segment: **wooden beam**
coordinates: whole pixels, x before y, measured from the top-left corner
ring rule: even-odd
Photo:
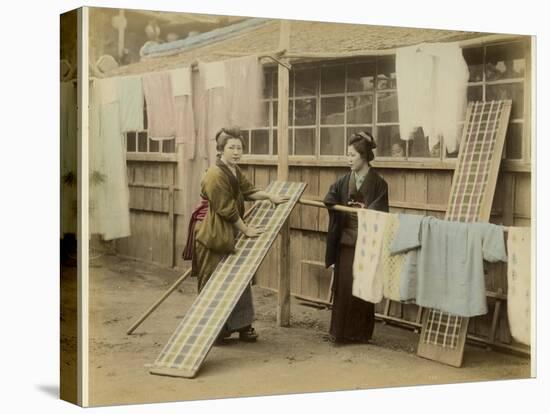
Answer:
[[[278,149],[277,179],[281,181],[287,181],[289,176],[288,157],[288,113],[289,91],[289,78],[288,59],[283,58],[278,66]],[[277,322],[279,326],[290,326],[290,272],[290,220],[287,220],[281,229],[279,245],[280,256],[278,297]],[[279,49],[283,49],[288,50],[290,43],[290,21],[286,20],[281,20],[280,25],[280,32]]]

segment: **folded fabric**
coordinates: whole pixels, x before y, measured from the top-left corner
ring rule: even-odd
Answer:
[[[483,260],[494,262],[507,260],[502,227],[486,223],[465,223],[440,220],[433,217],[424,217],[419,227],[415,221],[411,227],[400,226],[396,238],[398,246],[401,251],[418,248],[416,287],[416,303],[421,306],[438,309],[458,316],[471,317],[487,313],[487,308]],[[418,229],[418,236],[413,235]],[[414,286],[413,280],[410,286]]]
[[[142,76],[143,88],[147,109],[147,113],[148,135],[150,139],[157,140],[170,139],[175,137],[176,133],[176,123],[173,92],[172,94],[171,76],[169,72],[157,72]]]
[[[383,279],[380,260],[387,216],[389,216],[385,213],[367,209],[363,209],[357,212],[358,220],[358,233],[353,266],[353,277],[352,294],[357,297],[372,303],[377,303],[381,301],[383,297]]]
[[[118,78],[118,82],[120,110],[120,119],[121,129],[123,132],[130,131],[140,131],[144,129],[144,100],[141,76],[127,76],[125,77]]]
[[[530,228],[526,227],[510,227],[508,234],[508,253],[509,257],[507,277],[508,284],[507,299],[508,318],[511,334],[514,339],[524,344],[531,345],[531,235]]]

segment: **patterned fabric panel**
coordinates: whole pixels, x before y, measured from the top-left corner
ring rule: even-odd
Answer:
[[[248,224],[265,228],[265,232],[257,238],[247,238],[240,234],[237,240],[235,253],[227,255],[219,264],[211,277],[154,363],[153,368],[168,368],[181,370],[191,376],[197,372],[223,326],[240,297],[264,258],[286,220],[305,189],[307,184],[275,181],[265,189],[271,193],[290,196],[289,201],[274,208],[268,200],[257,202],[247,220]]]
[[[428,320],[427,329],[424,338],[424,342],[430,344],[453,349],[457,347],[462,318],[460,317],[433,309],[430,309],[430,312],[428,316]]]
[[[464,142],[460,151],[454,176],[453,189],[446,215],[447,220],[463,222],[474,222],[479,221],[480,212],[487,186],[497,138],[497,132],[502,121],[501,117],[505,101],[478,101],[469,104],[471,110],[469,118],[465,124]],[[424,342],[448,348],[449,341],[447,334],[449,326],[447,322],[429,324],[427,331],[422,336]],[[456,335],[460,330],[462,318],[448,314],[444,314],[434,309],[429,309],[428,321],[451,321],[452,331],[456,328]]]

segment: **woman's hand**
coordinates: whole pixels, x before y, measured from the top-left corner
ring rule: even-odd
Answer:
[[[273,206],[275,206],[279,204],[285,203],[289,201],[290,197],[285,195],[284,196],[280,196],[275,194],[269,194],[269,199]]]
[[[263,232],[264,234],[265,229],[254,226],[247,226],[246,230],[243,232],[246,237],[250,238],[254,238],[260,236]]]

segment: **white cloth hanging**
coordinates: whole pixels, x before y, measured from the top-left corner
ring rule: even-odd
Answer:
[[[174,104],[171,77],[169,72],[157,72],[144,75],[142,78],[144,94],[147,108],[148,137],[153,140],[162,140],[175,138],[176,132],[176,125]]]
[[[428,142],[430,151],[443,138],[446,147],[449,152],[457,151],[459,123],[463,118],[466,106],[469,71],[458,42],[452,43],[425,43],[398,49],[396,53],[396,68],[398,103],[401,139],[410,140],[416,129],[422,127],[425,136],[428,136]]]
[[[95,80],[90,90],[90,234],[100,234],[104,240],[110,240],[130,236],[129,188],[128,190],[125,150],[120,126],[119,103],[105,98],[103,94],[111,94],[112,81]],[[106,100],[111,102],[105,104]]]
[[[144,129],[144,99],[141,76],[126,76],[118,78],[119,101],[121,131],[140,131]]]
[[[507,300],[508,318],[511,334],[514,339],[524,344],[531,345],[531,233],[529,227],[510,227],[508,234],[508,257],[509,255],[507,278],[508,283]]]

